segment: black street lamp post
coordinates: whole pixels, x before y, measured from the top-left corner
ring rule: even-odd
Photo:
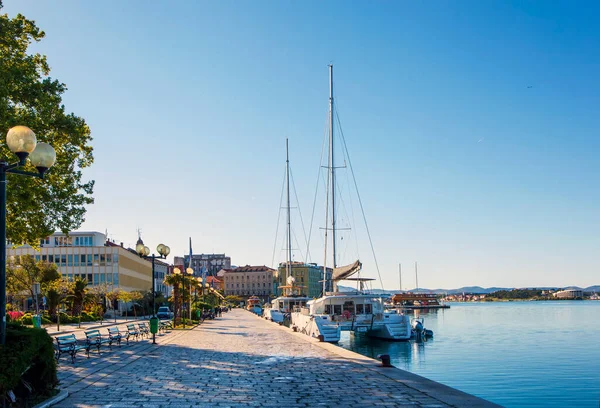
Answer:
[[[36,177],[42,179],[46,171],[53,166],[56,160],[56,153],[53,147],[46,143],[38,143],[34,132],[26,126],[15,126],[8,131],[6,141],[9,148],[18,158],[18,162],[10,164],[0,159],[0,272],[0,345],[4,345],[6,341],[6,220],[7,192],[6,188],[7,182],[7,173]],[[38,173],[29,172],[17,169],[26,165],[26,161],[29,156],[31,164],[38,170]]]
[[[142,240],[139,239],[136,246],[136,251],[139,256],[145,259],[151,259],[152,265],[152,308],[151,329],[152,327],[152,322],[154,319],[154,324],[158,324],[156,314],[155,299],[156,295],[155,284],[155,259],[166,259],[170,252],[170,248],[161,243],[157,247],[158,257],[154,254],[150,254],[150,250],[149,247],[145,246]],[[156,330],[152,330],[153,338],[153,344],[156,344],[155,340]]]
[[[187,267],[186,271],[189,276],[188,277],[189,281],[188,304],[188,314],[191,325],[192,315],[192,310],[191,312],[192,304],[192,299],[191,292],[192,282],[194,271],[191,267]]]

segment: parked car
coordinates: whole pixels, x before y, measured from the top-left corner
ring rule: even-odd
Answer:
[[[159,307],[159,308],[156,315],[159,319],[172,319],[173,317],[173,312],[171,312],[168,306],[162,306],[164,307]]]

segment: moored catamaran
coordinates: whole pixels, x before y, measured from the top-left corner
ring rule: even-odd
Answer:
[[[339,342],[342,331],[351,331],[357,333],[364,333],[369,336],[390,340],[409,340],[411,336],[411,327],[408,317],[394,311],[385,311],[383,300],[365,290],[365,283],[373,279],[365,278],[351,278],[354,274],[359,273],[363,264],[358,260],[351,264],[337,267],[336,238],[336,209],[334,147],[334,130],[333,67],[329,64],[330,93],[329,100],[329,150],[328,161],[327,196],[324,259],[323,272],[323,289],[321,297],[307,302],[306,306],[291,313],[291,323],[293,328],[312,337],[316,337],[327,342]],[[328,231],[332,232],[331,242],[332,246],[333,271],[331,279],[332,292],[326,292]],[[342,280],[354,280],[358,282],[358,289],[354,292],[338,292],[338,282]],[[329,218],[330,202],[331,204],[331,221]]]

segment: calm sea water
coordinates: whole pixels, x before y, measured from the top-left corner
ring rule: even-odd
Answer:
[[[425,321],[425,327],[434,331],[435,339],[419,344],[412,342],[385,342],[347,333],[342,333],[341,346],[370,357],[375,357],[379,354],[389,354],[395,366],[507,407],[583,407],[600,408],[600,301],[561,301],[550,302],[451,303],[451,309],[420,312]]]

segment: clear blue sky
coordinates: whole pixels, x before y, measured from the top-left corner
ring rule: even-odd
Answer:
[[[271,264],[285,157],[285,137],[290,137],[292,167],[305,224],[310,218],[327,111],[328,81],[327,64],[334,63],[337,104],[386,288],[398,288],[398,262],[403,264],[405,288],[414,287],[413,263],[419,261],[419,287],[452,288],[467,285],[495,286],[600,285],[600,163],[597,156],[600,151],[600,27],[596,21],[600,7],[596,2],[545,1],[365,2],[215,1],[211,2],[105,1],[6,1],[3,11],[12,16],[19,12],[36,21],[48,37],[34,49],[48,56],[53,76],[68,84],[65,107],[86,119],[93,131],[96,162],[84,175],[96,181],[95,199],[82,229],[104,231],[120,242],[134,243],[138,226],[147,244],[167,243],[177,255],[186,251],[188,237],[192,236],[194,252],[226,252],[235,264]],[[355,228],[365,275],[377,277],[364,228]],[[312,261],[322,263],[321,240],[313,237]],[[312,235],[320,234],[317,220]]]

